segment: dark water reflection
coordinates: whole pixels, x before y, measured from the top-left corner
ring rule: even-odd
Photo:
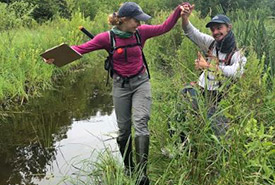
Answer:
[[[0,122],[0,185],[11,184],[42,184],[46,178],[53,167],[53,163],[58,164],[61,155],[64,159],[64,154],[77,155],[81,155],[76,151],[83,152],[80,146],[72,146],[66,147],[69,143],[74,142],[85,145],[94,145],[90,142],[97,142],[86,136],[87,141],[91,141],[83,144],[81,140],[74,140],[75,135],[83,135],[78,127],[82,126],[82,131],[86,129],[92,138],[93,133],[97,136],[101,133],[95,133],[88,128],[101,128],[103,131],[107,124],[115,125],[112,102],[111,100],[110,91],[102,79],[105,74],[100,70],[89,70],[72,73],[73,77],[67,78],[58,83],[54,91],[48,91],[44,93],[42,97],[32,100],[23,108],[11,114]],[[58,150],[63,146],[68,150],[61,153]],[[107,128],[108,132],[116,128]],[[68,133],[72,134],[68,138]],[[53,175],[56,175],[53,169]],[[85,151],[89,153],[89,149]]]

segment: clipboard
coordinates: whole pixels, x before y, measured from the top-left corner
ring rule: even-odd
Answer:
[[[54,60],[53,64],[59,67],[61,67],[76,60],[81,58],[82,56],[82,55],[70,47],[68,44],[63,43],[59,45],[49,49],[44,52],[45,53],[40,54],[40,56],[46,59],[54,59]]]

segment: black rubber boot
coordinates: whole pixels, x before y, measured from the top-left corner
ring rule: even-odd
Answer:
[[[129,139],[121,139],[117,138],[117,142],[119,147],[120,152],[122,156],[125,168],[125,174],[129,176],[133,173],[134,169],[133,155],[132,148],[132,139],[130,135]]]
[[[146,172],[147,171],[147,167],[149,148],[149,136],[136,136],[135,138],[136,156],[137,163],[138,167],[137,172],[141,174],[137,180],[136,185],[148,185],[150,184],[149,179]]]

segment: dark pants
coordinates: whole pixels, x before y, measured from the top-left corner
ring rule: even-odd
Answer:
[[[184,98],[184,101],[188,101],[188,103],[191,103],[192,107],[195,112],[199,111],[199,106],[198,102],[199,92],[205,99],[205,104],[206,102],[208,108],[207,111],[207,118],[212,120],[211,121],[211,127],[217,136],[223,135],[225,134],[228,127],[228,121],[224,115],[217,115],[218,104],[221,100],[223,95],[222,93],[214,90],[215,91],[206,90],[202,88],[194,88],[193,86],[187,85],[189,86],[184,87],[181,92]]]
[[[221,101],[222,97],[222,93],[221,93],[217,91],[212,91],[206,90],[202,88],[196,88],[193,86],[188,84],[184,86],[184,87],[181,91],[183,98],[184,103],[184,107],[180,107],[181,111],[177,111],[177,113],[176,117],[181,119],[174,121],[178,121],[182,123],[186,120],[185,119],[186,106],[190,105],[193,112],[193,114],[197,114],[200,109],[199,97],[204,97],[204,103],[206,104],[207,108],[207,118],[211,120],[211,127],[214,132],[217,136],[225,135],[226,131],[228,127],[228,122],[227,118],[223,115],[219,113],[218,115],[217,113],[218,107],[218,103]],[[171,130],[171,126],[168,121],[169,133],[171,137],[175,134],[175,130]],[[186,138],[185,134],[182,131],[179,136],[180,136],[181,141],[183,142]]]

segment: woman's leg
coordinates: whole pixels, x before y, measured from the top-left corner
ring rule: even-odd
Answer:
[[[138,167],[138,171],[142,173],[140,177],[139,184],[141,185],[145,185],[149,184],[149,179],[147,176],[147,166],[149,150],[149,135],[148,122],[150,118],[150,112],[152,100],[151,93],[151,86],[149,81],[147,81],[142,83],[142,84],[137,86],[133,95],[133,105],[132,107],[133,111],[133,115],[135,130],[135,138],[136,156]],[[136,83],[131,84],[134,86],[135,84]]]
[[[117,141],[121,155],[122,155],[127,174],[129,174],[134,168],[133,156],[132,151],[132,146],[131,127],[131,123],[132,125],[131,118],[132,96],[132,94],[128,87],[121,88],[121,84],[119,79],[116,81],[114,78],[113,91],[113,101],[115,109],[115,111],[117,119],[117,124],[119,129],[119,133],[117,139]]]

